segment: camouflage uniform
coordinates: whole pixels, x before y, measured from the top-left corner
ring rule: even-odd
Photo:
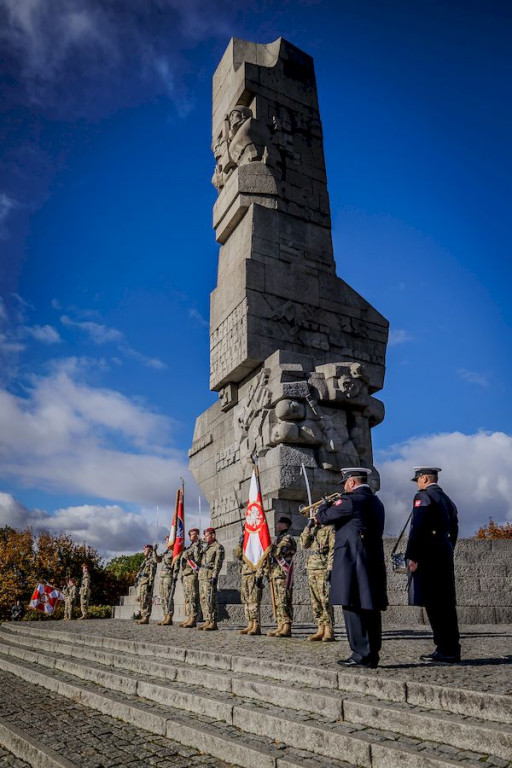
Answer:
[[[225,555],[224,547],[215,539],[203,552],[202,556],[201,567],[199,574],[199,590],[201,606],[203,618],[207,623],[216,623],[217,615],[216,587],[210,583],[210,579],[217,579],[223,563]]]
[[[332,635],[333,619],[333,613],[332,608],[329,604],[329,590],[328,575],[332,570],[334,559],[335,531],[332,525],[323,526],[309,525],[301,532],[300,543],[304,549],[311,549],[306,565],[311,603],[315,620],[318,626],[320,635],[324,634],[323,627],[329,627]],[[322,639],[322,637],[314,635],[315,639]]]
[[[173,562],[173,547],[166,550],[162,557],[157,556],[156,560],[161,562],[160,579],[160,595],[163,613],[172,617],[174,610],[174,584],[178,577],[181,563],[179,554]]]
[[[79,593],[80,595],[80,603],[82,618],[84,618],[87,616],[89,604],[90,594],[90,574],[88,570],[82,572],[82,576]]]
[[[66,585],[62,590],[64,597],[64,620],[71,620],[73,608],[77,601],[78,597],[78,586],[75,584],[71,585]]]
[[[268,572],[273,586],[276,611],[276,619],[279,627],[285,624],[291,625],[293,618],[293,607],[292,603],[293,595],[293,585],[286,589],[287,574],[285,570],[280,566],[278,560],[285,560],[288,565],[292,564],[293,557],[297,550],[297,546],[293,537],[286,531],[277,535],[270,551]]]
[[[152,597],[157,564],[153,553],[150,553],[143,562],[139,571],[138,590],[139,605],[142,619],[149,619],[152,608]]]
[[[246,619],[249,625],[254,622],[259,627],[261,623],[260,616],[260,611],[262,591],[257,585],[257,581],[263,579],[264,567],[266,560],[256,571],[243,560],[243,544],[240,542],[234,551],[234,557],[242,563],[241,576],[241,598],[244,605],[244,610]],[[249,633],[244,631],[245,635]]]
[[[181,559],[181,569],[185,606],[185,613],[189,620],[195,620],[199,612],[200,603],[199,598],[199,575],[187,561],[191,560],[199,566],[201,565],[202,557],[202,550],[200,541],[193,542],[182,552]]]

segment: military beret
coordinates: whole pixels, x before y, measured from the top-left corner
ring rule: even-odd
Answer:
[[[197,528],[191,528],[188,532],[189,536],[191,534],[189,533],[196,532],[198,535],[200,532],[201,531]]]
[[[437,478],[438,473],[443,470],[438,467],[430,467],[420,466],[418,467],[413,467],[414,473],[414,477],[410,479],[412,482],[416,482],[418,478],[422,475],[432,475]]]
[[[204,529],[203,534],[210,533],[216,534],[215,528],[211,527]]]
[[[144,549],[153,549],[153,545],[151,544],[145,544],[143,548]]]
[[[279,523],[283,523],[289,526],[293,525],[292,524],[292,520],[289,517],[285,516],[281,516],[278,520],[277,522]]]
[[[367,468],[361,467],[351,467],[347,468],[341,468],[342,478],[342,483],[345,483],[349,478],[354,477],[362,478],[367,480],[369,475],[372,473],[372,470]]]

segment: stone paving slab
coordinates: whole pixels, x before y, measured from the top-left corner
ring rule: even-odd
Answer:
[[[242,730],[249,730],[252,739],[255,732],[270,739],[276,738],[293,747],[311,748],[327,756],[334,750],[334,754],[341,754],[360,765],[373,765],[373,753],[365,751],[364,744],[379,745],[380,755],[377,765],[393,765],[393,760],[400,757],[400,764],[418,767],[429,766],[454,765],[465,761],[473,767],[482,761],[489,761],[489,754],[458,749],[446,759],[445,746],[425,741],[425,737],[412,739],[405,735],[379,730],[355,723],[323,722],[321,717],[306,713],[292,713],[284,708],[245,699],[234,710],[233,724]],[[76,697],[76,692],[84,683],[80,680],[80,686],[76,687],[76,677],[51,670],[49,674],[53,687],[63,690],[62,686],[68,686],[67,696]],[[116,700],[129,702],[131,697],[119,690],[116,694]],[[85,682],[85,688],[94,696],[94,690],[102,690],[100,686]],[[196,720],[203,720],[205,728],[212,718],[194,716]],[[25,665],[30,678],[36,676],[32,667]],[[229,727],[222,726],[223,731],[232,733]],[[166,710],[162,709],[161,717],[165,717]],[[404,762],[404,756],[407,752],[408,761]],[[240,740],[240,729],[236,735]],[[387,746],[392,751],[386,753]],[[242,733],[242,744],[245,737]],[[351,735],[356,736],[356,742]]]
[[[46,745],[59,754],[67,756],[82,768],[109,768],[129,766],[133,768],[146,768],[153,765],[162,768],[229,768],[230,764],[204,754],[162,736],[155,735],[90,709],[82,705],[33,685],[7,672],[0,672],[0,716],[3,720],[25,730],[27,734],[36,734],[42,745]],[[15,758],[0,746],[0,767],[23,768],[29,764]]]
[[[459,665],[433,665],[419,661],[420,654],[432,652],[433,648],[430,632],[424,627],[396,627],[384,632],[380,667],[370,672],[375,679],[396,681],[407,680],[457,688],[512,695],[512,625],[469,625],[461,627],[463,662]],[[173,627],[158,627],[155,623],[139,626],[134,622],[120,621],[115,620],[68,622],[54,621],[36,624],[33,628],[93,635],[148,643],[148,655],[152,654],[150,643],[173,645],[173,655],[178,656],[181,649],[206,653],[233,654],[250,654],[255,660],[270,661],[274,665],[279,662],[322,668],[329,674],[341,671],[337,661],[348,656],[350,651],[345,634],[337,629],[335,643],[309,643],[305,641],[312,628],[299,627],[292,638],[247,637],[238,635],[235,630],[221,628],[219,632],[207,633]],[[356,674],[367,675],[368,670],[350,670]],[[28,622],[22,625],[24,630],[29,626]]]

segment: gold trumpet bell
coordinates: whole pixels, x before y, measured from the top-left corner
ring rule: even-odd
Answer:
[[[314,513],[324,502],[328,502],[332,503],[340,499],[342,495],[339,491],[328,496],[323,497],[322,499],[308,506],[300,505],[298,510],[300,514],[306,517],[312,517]]]

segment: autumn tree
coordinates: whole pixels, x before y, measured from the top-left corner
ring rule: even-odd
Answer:
[[[138,569],[136,556],[126,556],[126,562],[121,558],[115,558],[122,562],[109,569],[105,567],[102,559],[98,552],[90,546],[77,544],[66,534],[53,535],[48,531],[41,531],[36,537],[31,529],[19,531],[9,527],[0,529],[0,618],[6,618],[13,603],[19,598],[26,606],[37,583],[47,582],[58,588],[62,588],[69,577],[73,577],[79,582],[82,572],[82,563],[87,563],[91,574],[91,605],[112,605],[117,604],[121,595],[126,594],[133,583]]]
[[[496,524],[491,517],[489,518],[489,522],[487,526],[480,527],[476,533],[474,538],[479,539],[486,539],[490,540],[503,539],[512,539],[512,523],[508,522],[501,524]]]

